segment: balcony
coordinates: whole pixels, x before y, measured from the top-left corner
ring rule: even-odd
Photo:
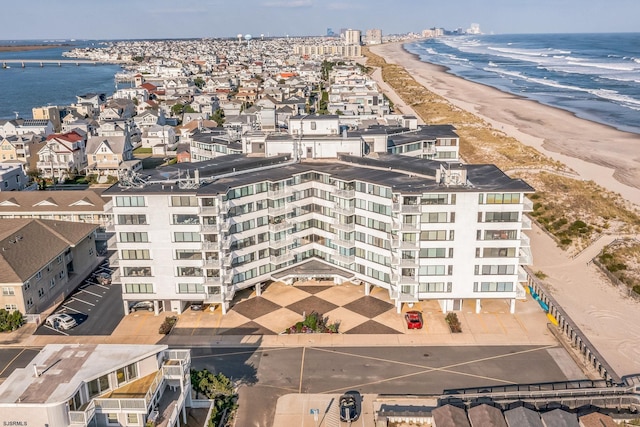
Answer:
[[[108,239],[107,244],[107,248],[110,250],[117,250],[117,239],[115,234]]]
[[[229,254],[225,254],[223,258],[222,265],[225,267],[231,267],[233,259],[233,256],[230,252]]]
[[[393,203],[392,206],[392,210],[393,212],[402,213],[411,213],[415,214],[421,212],[421,205],[413,204],[405,204]]]
[[[207,276],[205,280],[205,285],[218,286],[222,285],[223,281],[221,276]]]
[[[268,210],[268,214],[272,216],[277,216],[285,214],[293,209],[293,206],[285,205],[280,205],[282,206],[274,207],[269,207]]]
[[[400,258],[396,256],[392,256],[392,266],[407,267],[417,267],[419,263],[420,262],[416,259],[408,259]]]
[[[396,231],[415,232],[420,231],[420,227],[418,223],[413,223],[395,222],[396,221],[392,222],[392,230]]]
[[[225,220],[227,221],[222,221],[219,225],[219,232],[223,234],[227,234],[229,232],[230,228],[231,225],[229,220]]]
[[[391,240],[391,244],[392,248],[397,249],[417,249],[418,247],[418,242],[416,241],[404,241],[397,238],[395,238]]]
[[[229,251],[231,247],[233,240],[232,238],[228,237],[227,237],[222,240],[222,242],[221,247],[223,251]]]
[[[355,224],[354,222],[348,223],[339,223],[336,221],[337,222],[332,225],[334,229],[343,231],[348,232],[355,230]]]
[[[529,247],[531,246],[530,241],[530,237],[523,233],[521,233],[520,242],[520,246],[523,247]]]
[[[347,216],[353,215],[355,212],[355,206],[341,206],[337,204],[336,204],[333,210],[336,213]]]
[[[295,225],[295,222],[291,221],[284,220],[278,223],[270,224],[270,228],[273,232],[277,232],[285,230],[291,228]]]
[[[413,276],[399,276],[399,282],[397,282],[401,285],[417,285],[418,281],[417,277]]]
[[[293,188],[289,187],[285,187],[285,188],[269,190],[267,193],[267,197],[270,199],[276,199],[285,197],[289,196],[293,194]]]
[[[271,263],[275,265],[278,265],[286,262],[291,261],[294,259],[294,254],[290,251],[286,251],[288,252],[282,255],[276,256],[271,255],[270,259]]]
[[[201,206],[199,214],[202,216],[209,215],[217,215],[219,212],[219,207],[217,206]]]
[[[351,264],[355,262],[355,255],[344,255],[337,252],[331,256],[331,261],[334,261],[343,264]]]
[[[333,194],[334,196],[345,199],[351,199],[355,198],[355,190],[353,189],[337,189]]]
[[[284,248],[294,243],[294,239],[289,237],[286,237],[286,238],[278,240],[271,240],[269,243],[269,247],[273,249],[279,249]]]
[[[531,249],[527,247],[521,247],[520,249],[519,262],[522,265],[532,265],[532,256]]]
[[[522,216],[521,229],[524,230],[531,230],[532,228],[532,223],[531,219],[527,216],[523,214]]]
[[[352,248],[356,246],[356,244],[355,240],[347,239],[345,239],[337,237],[338,238],[333,239],[333,243],[334,243],[339,246],[346,248]]]
[[[207,250],[218,250],[220,246],[218,242],[216,241],[208,241],[206,240],[202,242],[202,249]]]
[[[118,266],[119,262],[119,258],[118,253],[116,250],[108,259],[109,268],[110,267],[114,267]]]
[[[533,207],[533,203],[530,199],[525,196],[523,200],[523,212],[531,212],[534,210]]]
[[[200,228],[202,233],[208,234],[213,233],[218,233],[219,227],[216,225],[207,224],[203,224]]]

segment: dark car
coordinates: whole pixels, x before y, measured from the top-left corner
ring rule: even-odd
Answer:
[[[154,305],[152,301],[140,301],[130,306],[130,311],[133,312],[144,310],[150,311],[154,311]]]
[[[339,399],[339,405],[340,417],[341,421],[354,421],[358,419],[360,415],[361,411],[361,405],[362,397],[358,391],[353,390],[345,392]]]
[[[407,325],[408,329],[421,329],[423,326],[423,321],[421,312],[417,311],[410,311],[405,314],[405,318]]]

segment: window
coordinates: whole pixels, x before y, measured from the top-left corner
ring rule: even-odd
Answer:
[[[418,287],[418,292],[423,292],[434,293],[438,292],[440,293],[447,292],[451,292],[451,283],[439,282],[428,282],[424,283],[420,283]]]
[[[174,242],[199,242],[200,240],[200,233],[198,232],[174,232]]]
[[[116,196],[116,206],[121,207],[141,207],[145,206],[145,200],[143,196]]]
[[[59,265],[62,261],[62,255],[60,255],[56,258],[56,261]]]
[[[442,205],[447,204],[448,200],[447,194],[424,194],[421,199],[421,204],[428,205]]]
[[[510,275],[515,274],[515,265],[484,265],[482,266],[476,266],[475,270],[475,274],[490,275]]]
[[[3,296],[11,296],[15,295],[15,291],[13,287],[3,287],[2,290]]]
[[[515,248],[484,248],[482,257],[486,258],[489,257],[516,257],[516,252]]]
[[[139,422],[138,414],[132,413],[128,413],[127,416],[127,423],[137,425]]]
[[[133,277],[148,277],[152,275],[151,272],[151,267],[123,267],[123,274],[124,276]]]
[[[148,234],[145,232],[121,232],[120,235],[120,242],[148,242]]]
[[[17,310],[17,305],[15,304],[5,304],[5,310],[9,311],[16,310]]]
[[[105,375],[88,382],[88,386],[89,396],[90,399],[109,390],[110,388],[109,384],[108,375]]]
[[[519,217],[518,212],[486,212],[485,217],[485,222],[517,222]]]
[[[182,277],[202,277],[202,269],[198,267],[177,267],[177,276]]]
[[[175,207],[186,206],[198,206],[197,199],[196,197],[190,196],[171,196],[171,206]]]
[[[147,224],[146,219],[146,215],[140,215],[128,214],[126,215],[118,215],[118,224],[121,225],[145,225]]]
[[[202,253],[198,251],[190,250],[176,250],[175,253],[175,259],[180,260],[198,260],[202,259]]]
[[[203,284],[189,283],[178,283],[178,293],[190,293],[188,294],[204,293],[204,288]]]
[[[422,276],[430,276],[445,275],[446,273],[446,266],[442,265],[433,265],[429,266],[421,266],[419,269],[419,275]]]
[[[118,425],[120,424],[116,413],[107,413],[106,416],[107,420],[107,424],[111,424]]]
[[[118,383],[118,388],[125,383],[135,380],[138,376],[137,364],[133,363],[117,370],[116,375]]]
[[[148,249],[142,249],[136,250],[130,249],[132,250],[121,250],[121,259],[126,260],[146,260],[150,259],[150,253]]]
[[[474,282],[474,292],[513,292],[513,282],[481,282],[478,287],[478,282]]]
[[[488,193],[486,196],[486,204],[520,204],[520,193]]]
[[[420,234],[420,240],[425,241],[443,241],[447,239],[447,234],[446,230],[431,230],[429,231],[422,231]]]
[[[517,237],[517,230],[485,230],[484,236],[484,240],[515,240]]]
[[[50,287],[52,288],[54,287],[56,283],[55,282],[55,277],[51,277],[53,278],[50,278]]]
[[[38,289],[38,296],[41,298],[43,298],[45,294],[44,287],[43,289],[42,287]]]
[[[42,272],[40,271],[38,271],[35,276],[36,280],[40,280],[42,276]]]
[[[444,223],[448,222],[447,219],[447,213],[445,212],[432,212],[428,213],[423,213],[421,216],[421,222],[426,223]]]
[[[421,248],[419,254],[420,258],[445,258],[446,256],[446,248],[423,248],[422,250]]]
[[[130,294],[137,294],[141,293],[148,294],[153,294],[154,292],[153,288],[153,284],[149,283],[137,283],[133,284],[125,284],[125,293]]]
[[[199,220],[197,215],[181,214],[175,214],[172,216],[173,224],[180,225],[195,225],[199,224]],[[214,217],[213,224],[211,225],[215,225],[215,219]]]

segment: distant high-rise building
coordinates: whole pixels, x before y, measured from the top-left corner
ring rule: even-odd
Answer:
[[[379,29],[368,29],[366,32],[365,39],[365,43],[369,45],[376,44],[381,44],[382,42],[382,31]]]
[[[327,28],[326,32],[326,36],[331,37],[335,36],[335,34],[332,29],[333,28]]]
[[[345,31],[344,36],[345,44],[348,45],[361,45],[361,32],[362,31],[358,30],[349,29]]]
[[[469,29],[467,29],[467,34],[481,34],[480,27],[481,26],[477,23],[472,23]]]

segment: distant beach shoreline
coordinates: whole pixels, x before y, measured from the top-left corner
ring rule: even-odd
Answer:
[[[568,111],[545,105],[533,100],[501,91],[493,87],[467,80],[449,73],[446,67],[421,61],[419,56],[406,50],[402,42],[370,46],[372,52],[384,58],[387,62],[402,66],[425,88],[443,97],[456,106],[470,112],[523,143],[532,146],[542,153],[563,163],[578,173],[581,178],[594,181],[606,188],[619,194],[640,207],[640,135],[618,130],[613,127],[583,119]]]
[[[67,45],[59,44],[52,45],[48,44],[46,45],[0,45],[0,52],[16,52],[23,51],[40,50],[58,48],[62,47]]]

